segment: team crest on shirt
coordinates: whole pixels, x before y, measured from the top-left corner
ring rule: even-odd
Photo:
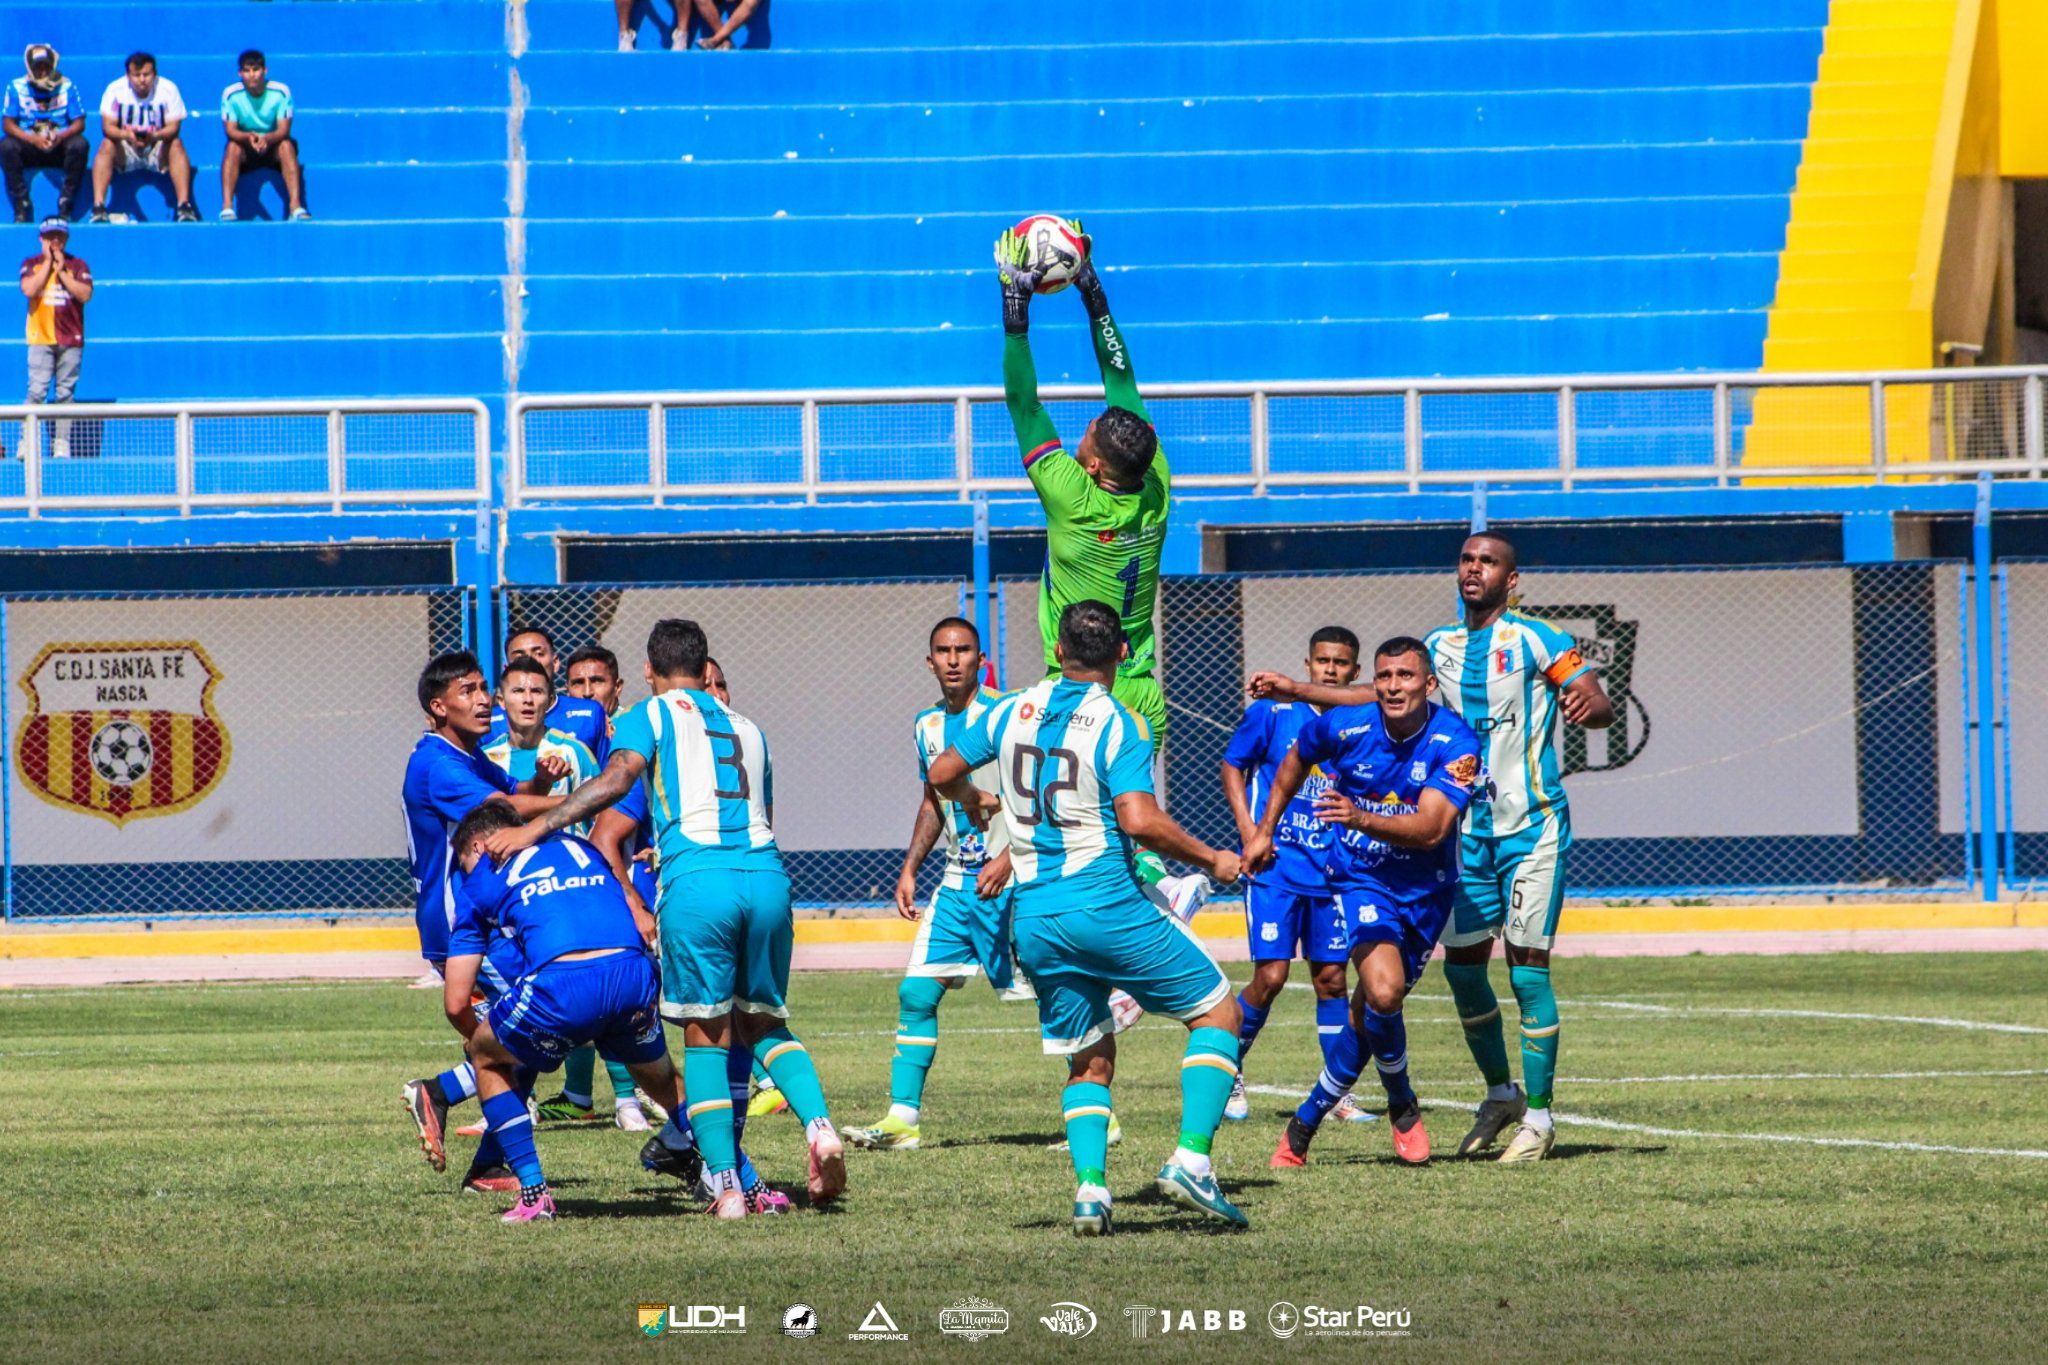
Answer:
[[[1511,648],[1499,648],[1492,651],[1492,672],[1497,676],[1505,676],[1516,671],[1515,651]]]
[[[1463,787],[1472,787],[1477,779],[1479,765],[1477,755],[1467,754],[1457,758],[1447,765],[1445,771],[1452,781]]]
[[[53,643],[45,646],[19,679],[29,709],[15,736],[16,763],[24,784],[50,804],[123,824],[130,820],[177,813],[196,806],[216,789],[228,769],[232,743],[212,701],[221,674],[198,641]]]

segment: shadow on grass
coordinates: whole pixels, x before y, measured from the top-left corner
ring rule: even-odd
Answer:
[[[930,1144],[930,1149],[939,1150],[954,1148],[966,1149],[983,1146],[1017,1146],[1046,1148],[1061,1140],[1062,1135],[1057,1133],[1039,1132],[991,1135],[960,1139],[948,1139]]]
[[[1542,1161],[1553,1162],[1605,1155],[1638,1156],[1662,1154],[1668,1150],[1664,1145],[1644,1146],[1587,1143],[1560,1143]],[[1311,1156],[1311,1164],[1331,1166],[1365,1166],[1406,1169],[1408,1165],[1390,1152],[1356,1152],[1330,1156],[1320,1150]],[[1498,1151],[1491,1151],[1474,1157],[1460,1157],[1446,1153],[1434,1155],[1427,1166],[1453,1166],[1497,1164]]]

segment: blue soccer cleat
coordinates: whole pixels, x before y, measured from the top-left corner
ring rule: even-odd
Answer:
[[[1248,1217],[1222,1195],[1213,1175],[1196,1176],[1171,1160],[1159,1170],[1155,1188],[1174,1202],[1236,1227],[1248,1227]]]

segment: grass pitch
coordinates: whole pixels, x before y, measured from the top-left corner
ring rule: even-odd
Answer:
[[[1002,1005],[980,984],[946,1002],[921,1152],[849,1155],[853,1183],[842,1210],[717,1227],[635,1161],[639,1139],[607,1127],[543,1128],[539,1142],[564,1215],[553,1226],[499,1227],[500,1200],[463,1196],[416,1157],[397,1087],[457,1055],[431,996],[390,984],[273,984],[24,991],[0,995],[0,1352],[13,1359],[573,1359],[743,1351],[796,1355],[1246,1356],[1888,1358],[2037,1358],[2048,1315],[2048,963],[2041,954],[1563,960],[1560,1141],[1552,1161],[1520,1169],[1442,1159],[1418,1171],[1394,1164],[1383,1124],[1328,1126],[1306,1171],[1270,1172],[1265,1163],[1291,1101],[1266,1093],[1216,1144],[1221,1179],[1253,1220],[1248,1234],[1219,1233],[1147,1193],[1175,1132],[1182,1030],[1152,1019],[1126,1038],[1115,1093],[1127,1140],[1110,1157],[1119,1235],[1078,1242],[1066,1230],[1071,1172],[1057,1153],[1059,1067],[1038,1053],[1030,1005]],[[885,1104],[895,978],[837,972],[801,977],[792,1000],[841,1122],[872,1120]],[[1477,1089],[1440,976],[1432,970],[1409,1008],[1417,1086],[1427,1100],[1469,1102]],[[1247,1070],[1253,1085],[1298,1093],[1319,1067],[1306,990],[1283,999]],[[1275,1339],[1266,1320],[1276,1303],[1408,1311],[1407,1337]],[[641,1337],[639,1302],[747,1306],[746,1337]],[[748,1146],[772,1181],[802,1188],[798,1127],[779,1115],[750,1128]],[[1132,1337],[1129,1307],[1245,1313],[1245,1330]],[[978,1345],[941,1336],[938,1311],[972,1294],[1010,1310],[1009,1332]],[[1100,1325],[1080,1342],[1051,1334],[1038,1321],[1062,1300],[1089,1304]],[[819,1337],[790,1341],[777,1330],[784,1307],[801,1300],[820,1311]],[[848,1341],[879,1299],[909,1342]],[[1439,1107],[1427,1120],[1440,1152],[1463,1132],[1463,1114]]]

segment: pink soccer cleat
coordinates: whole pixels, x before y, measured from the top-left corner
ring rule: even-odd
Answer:
[[[502,1215],[501,1221],[508,1224],[525,1223],[542,1220],[552,1220],[555,1215],[555,1205],[551,1194],[546,1185],[522,1191],[519,1201]]]

